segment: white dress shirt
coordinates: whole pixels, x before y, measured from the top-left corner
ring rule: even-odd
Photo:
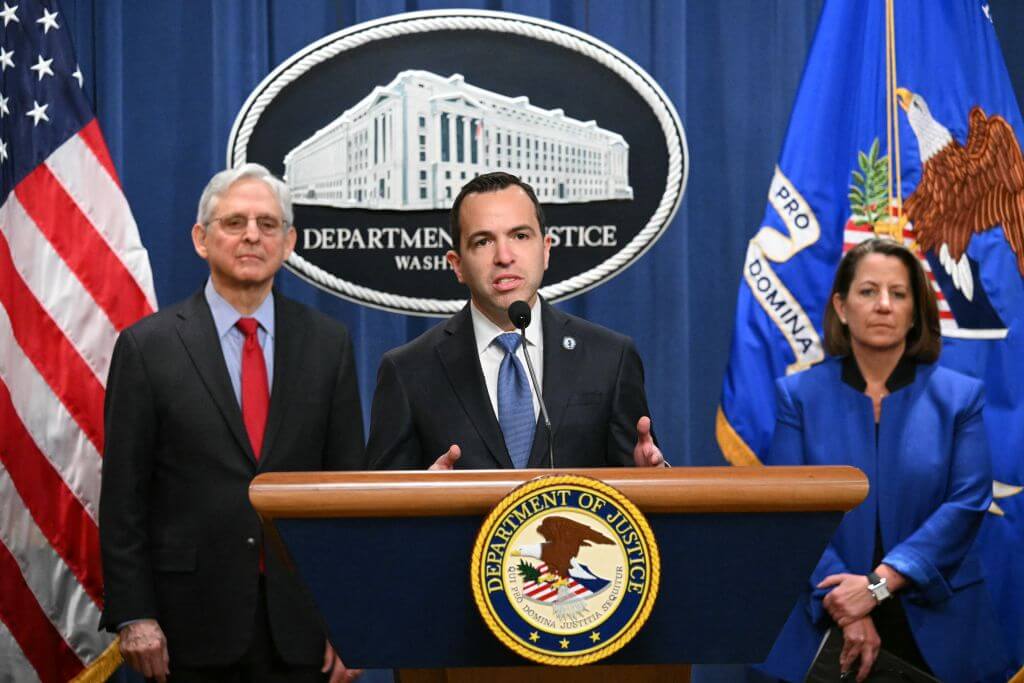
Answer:
[[[506,353],[503,347],[493,342],[497,336],[506,333],[471,303],[470,307],[475,337],[486,388],[495,416],[498,417],[498,400],[497,393],[499,369]],[[526,344],[536,373],[538,385],[543,388],[543,339],[541,318],[540,301],[538,296],[531,310],[531,321],[526,330]],[[524,355],[523,344],[517,347],[516,354],[526,373],[531,392],[535,419],[539,415],[541,405],[529,379],[529,370]]]

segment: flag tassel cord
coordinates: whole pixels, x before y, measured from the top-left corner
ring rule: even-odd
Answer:
[[[115,638],[102,654],[68,683],[102,683],[110,678],[124,662],[119,647],[119,638]]]
[[[901,178],[901,159],[897,97],[897,76],[894,8],[895,0],[886,0],[886,68],[887,74],[886,87],[887,136],[889,163],[889,206],[896,209],[896,219],[899,226],[903,214]]]
[[[892,0],[886,0],[886,81],[885,85],[886,93],[885,99],[886,105],[886,154],[888,173],[888,181],[887,191],[889,208],[894,205],[893,176],[893,127],[895,100],[890,71],[891,67],[890,51],[892,28],[889,18]]]

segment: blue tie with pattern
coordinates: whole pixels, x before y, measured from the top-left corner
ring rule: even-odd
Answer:
[[[498,417],[507,448],[515,468],[525,468],[528,462],[536,425],[530,385],[522,364],[515,355],[515,351],[521,342],[521,336],[513,331],[496,336],[495,341],[507,352],[499,368],[498,381]]]

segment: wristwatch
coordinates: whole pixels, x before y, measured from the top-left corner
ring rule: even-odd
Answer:
[[[876,572],[870,572],[867,574],[868,584],[867,588],[878,604],[892,596],[887,586],[887,579],[880,577]]]

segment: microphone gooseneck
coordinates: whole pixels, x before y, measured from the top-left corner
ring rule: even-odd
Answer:
[[[521,334],[522,346],[533,388],[537,397],[547,434],[550,468],[554,470],[553,434],[550,420],[527,346],[525,331],[531,321],[532,313],[528,304],[524,301],[515,301],[508,307],[508,316],[513,325],[518,328]]]

